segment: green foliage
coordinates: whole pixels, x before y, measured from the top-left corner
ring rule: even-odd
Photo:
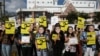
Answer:
[[[89,18],[88,13],[78,13],[78,16],[86,19]]]
[[[73,24],[74,22],[78,17],[77,12],[72,12],[68,14],[67,17],[67,18],[69,22],[69,24]]]
[[[94,15],[95,13],[94,20],[96,23],[99,22],[100,22],[100,12],[95,12]]]
[[[0,21],[5,22],[7,19],[8,21],[8,16],[2,16],[0,19]]]

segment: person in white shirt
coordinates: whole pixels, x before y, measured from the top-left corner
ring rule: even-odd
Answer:
[[[77,47],[78,41],[77,36],[76,38],[73,30],[73,27],[69,26],[67,32],[65,32],[65,51],[64,56],[77,56]]]

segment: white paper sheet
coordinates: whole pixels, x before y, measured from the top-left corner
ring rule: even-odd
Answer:
[[[21,42],[24,43],[30,43],[30,37],[28,36],[22,36]]]

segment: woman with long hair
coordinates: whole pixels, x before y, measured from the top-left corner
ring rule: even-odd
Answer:
[[[64,56],[77,56],[77,48],[78,40],[74,33],[73,28],[74,27],[69,26],[67,30],[67,32],[65,32],[65,51]],[[72,39],[73,39],[73,40],[72,41]]]
[[[81,44],[82,44],[80,40],[80,35],[82,34],[83,30],[83,29],[77,27],[77,25],[75,25],[74,30],[75,30],[74,33],[75,35],[78,39],[77,51],[77,55],[80,56],[82,56],[82,48]]]
[[[51,37],[52,42],[53,54],[55,56],[61,56],[62,55],[62,51],[64,47],[64,43],[65,39],[64,38],[64,34],[60,29],[60,25],[58,24],[56,24],[53,31],[52,30]]]
[[[5,26],[3,24],[3,29],[2,42],[2,55],[5,56],[12,56],[10,55],[11,53],[11,48],[14,41],[14,35],[12,34],[6,34],[5,31]]]
[[[94,25],[87,25],[86,30],[86,31],[82,33],[80,40],[82,41],[83,45],[82,44],[84,56],[95,56],[96,46],[96,40],[97,38]]]

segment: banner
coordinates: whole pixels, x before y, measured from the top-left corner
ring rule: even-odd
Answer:
[[[15,23],[10,21],[6,21],[5,24],[5,33],[8,34],[15,34]]]
[[[58,36],[57,34],[52,34],[52,39],[55,40],[59,37]]]
[[[96,33],[94,32],[88,32],[87,35],[87,41],[88,39],[87,45],[92,45],[96,44]]]
[[[39,19],[39,25],[41,25],[45,27],[47,27],[47,21],[46,16],[40,16]]]
[[[67,31],[68,25],[68,20],[62,20],[64,21],[60,21],[61,30],[63,31]]]
[[[47,45],[46,42],[47,44],[46,39],[45,37],[38,37],[36,40],[37,45],[38,49],[46,49],[47,47]]]
[[[30,24],[31,23],[26,22],[22,22],[21,27],[21,34],[29,34]]]
[[[79,28],[84,28],[85,20],[84,18],[78,17],[78,21],[77,26]]]

